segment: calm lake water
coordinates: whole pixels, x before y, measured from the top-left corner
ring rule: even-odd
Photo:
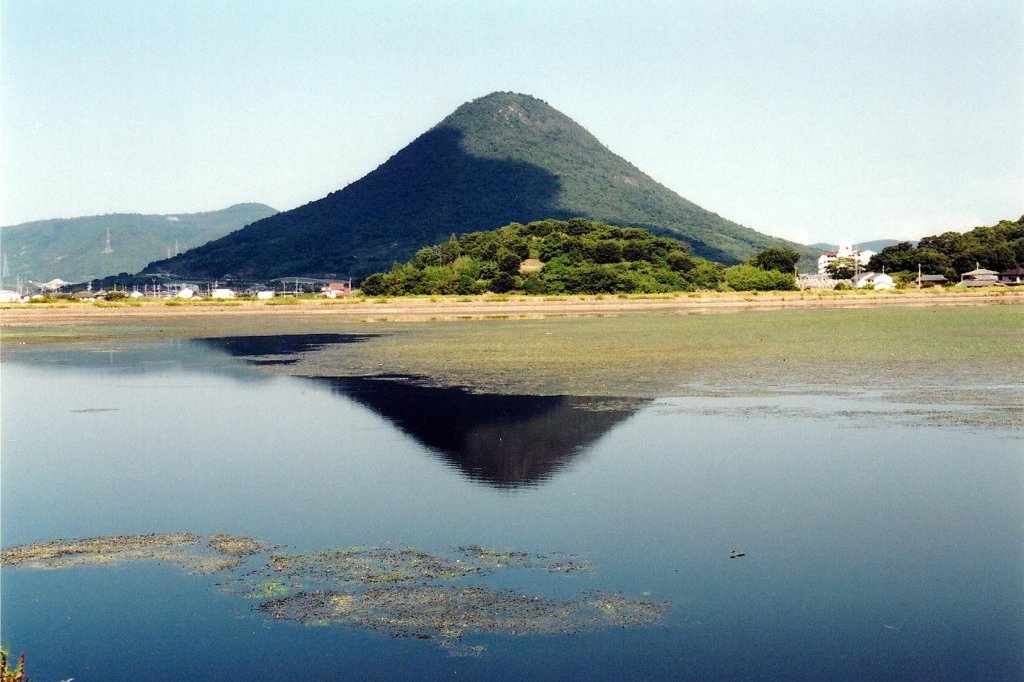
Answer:
[[[104,349],[51,347],[5,352],[3,371],[1,540],[6,547],[61,538],[178,531],[247,535],[296,551],[386,544],[442,553],[463,545],[576,554],[593,562],[594,571],[522,578],[515,588],[562,596],[595,590],[666,603],[665,616],[657,625],[552,635],[465,634],[474,655],[343,625],[316,627],[273,620],[244,598],[217,588],[217,576],[190,575],[173,566],[144,562],[50,570],[2,569],[2,640],[16,652],[25,650],[33,680],[242,679],[280,675],[297,679],[850,679],[1020,679],[1024,671],[1024,453],[1019,435],[1003,429],[939,425],[913,416],[914,405],[885,403],[877,396],[692,397],[633,400],[551,396],[495,396],[420,385],[407,378],[276,377],[260,369],[326,343],[359,343],[359,337],[321,336],[137,342]]]

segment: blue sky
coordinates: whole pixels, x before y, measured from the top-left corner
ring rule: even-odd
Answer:
[[[585,126],[610,148],[671,189],[712,211],[763,232],[805,242],[908,238],[1019,217],[1024,211],[1024,5],[1017,0],[827,1],[520,2],[168,0],[4,0],[0,8],[0,223],[116,212],[169,213],[217,209],[241,201],[261,201],[284,211],[356,181],[464,102],[500,89],[538,96]]]

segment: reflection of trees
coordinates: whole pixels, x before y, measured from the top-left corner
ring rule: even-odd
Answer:
[[[469,477],[499,487],[518,487],[538,484],[566,465],[611,428],[631,415],[646,401],[617,401],[613,404],[600,399],[559,396],[488,395],[471,393],[459,388],[432,388],[396,380],[361,378],[330,378],[332,389],[365,405],[438,454]]]

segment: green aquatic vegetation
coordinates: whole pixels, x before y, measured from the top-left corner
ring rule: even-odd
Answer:
[[[320,587],[262,601],[258,608],[275,619],[317,625],[332,623],[354,626],[391,636],[438,640],[444,647],[470,633],[491,632],[510,635],[563,634],[603,627],[634,627],[652,624],[660,619],[666,605],[597,592],[587,593],[577,599],[561,600],[513,591],[463,584],[469,578],[485,576],[507,570],[523,570],[538,573],[565,573],[594,570],[591,561],[564,552],[530,553],[508,548],[489,548],[476,545],[462,545],[449,557],[408,548],[354,547],[313,553],[272,556],[266,565],[270,573]],[[458,648],[463,655],[478,655],[480,650]]]
[[[567,573],[577,571],[592,571],[594,567],[591,561],[578,556],[558,552],[545,554],[541,553],[532,554],[507,548],[503,549],[486,548],[472,545],[458,547],[457,551],[473,564],[480,567],[481,571],[490,571],[508,568],[518,568],[540,570],[558,573]]]
[[[0,566],[25,566],[38,569],[59,569],[80,566],[98,566],[145,560],[175,564],[187,572],[209,574],[230,570],[239,567],[241,554],[236,553],[240,547],[249,547],[244,543],[239,544],[231,551],[219,551],[219,556],[209,556],[199,547],[200,537],[190,533],[106,536],[71,540],[58,540],[29,545],[22,545],[3,549],[0,553]],[[222,540],[219,545],[211,539],[210,547],[231,547]],[[232,538],[235,542],[246,539]],[[230,536],[214,536],[226,539]]]
[[[257,586],[256,590],[251,592],[246,595],[246,599],[259,600],[265,600],[282,597],[290,592],[290,588],[282,582],[278,580],[262,580]]]
[[[278,573],[299,579],[336,584],[387,584],[434,580],[453,580],[484,572],[481,566],[408,548],[372,547],[350,547],[306,554],[278,555],[271,557],[268,565]]]
[[[527,553],[513,550],[509,548],[501,549],[495,549],[476,546],[460,546],[457,551],[468,559],[481,565],[491,568],[520,567],[526,567],[531,565],[531,556]]]
[[[233,536],[224,534],[216,534],[211,536],[208,541],[208,546],[221,554],[228,555],[241,558],[258,554],[267,550],[268,546],[263,543],[248,537]]]
[[[598,629],[650,626],[660,621],[665,612],[666,604],[628,598],[623,595],[589,592],[577,598],[562,600],[508,590],[446,585],[413,585],[369,589],[359,594],[330,591],[306,592],[264,602],[258,608],[275,619],[302,623],[326,621],[351,624],[393,637],[413,637],[423,639],[457,640],[469,633],[491,633],[509,635],[562,635]]]
[[[191,573],[232,572],[217,583],[222,594],[239,594],[257,603],[257,610],[275,619],[320,627],[336,624],[362,628],[388,636],[434,640],[454,655],[479,656],[486,647],[461,643],[464,636],[482,633],[510,635],[557,635],[604,628],[646,627],[660,622],[667,604],[610,593],[588,591],[574,598],[560,599],[516,590],[465,584],[467,580],[514,569],[544,574],[594,569],[587,559],[561,552],[537,553],[464,545],[444,556],[411,548],[373,547],[349,547],[318,552],[271,555],[261,567],[248,563],[243,573],[241,559],[267,552],[270,546],[252,538],[219,534],[204,538],[187,532],[158,535],[111,536],[47,542],[3,549],[2,565],[52,569],[143,560],[167,561]]]
[[[689,391],[727,390],[736,395],[803,387],[806,394],[853,386],[918,396],[936,389],[944,401],[986,405],[993,397],[990,391],[954,391],[953,386],[1020,386],[1024,380],[1024,331],[1021,306],[944,307],[750,311],[732,314],[636,314],[602,318],[581,317],[382,325],[379,335],[362,343],[323,348],[305,355],[294,365],[270,368],[266,371],[307,376],[373,376],[386,366],[391,374],[422,377],[436,386],[459,386],[483,393],[596,396],[653,397],[689,395]]]
[[[22,545],[3,549],[0,553],[0,566],[15,566],[30,564],[39,567],[73,565],[80,563],[111,563],[119,560],[123,557],[138,558],[166,553],[170,549],[195,544],[200,538],[190,533],[107,536],[68,540],[58,540],[29,545]]]

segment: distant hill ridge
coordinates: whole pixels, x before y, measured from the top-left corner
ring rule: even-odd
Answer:
[[[5,263],[0,262],[5,286],[18,277],[24,280],[47,281],[57,278],[73,282],[126,272],[136,272],[155,259],[166,257],[168,249],[185,251],[227,234],[248,224],[277,213],[275,209],[261,203],[241,203],[219,210],[206,212],[146,215],[121,213],[93,216],[34,221],[0,228],[0,242]]]
[[[885,247],[894,245],[900,243],[901,240],[889,239],[879,239],[852,244],[854,248],[879,252]],[[830,243],[815,243],[808,246],[816,250],[825,251],[836,250],[839,245]]]
[[[152,263],[146,271],[167,271],[193,277],[315,275],[364,276],[409,258],[420,246],[441,241],[451,234],[491,229],[514,222],[581,217],[613,224],[636,226],[685,241],[696,255],[732,264],[771,246],[795,248],[809,261],[818,254],[808,247],[768,236],[725,219],[682,198],[607,149],[582,127],[538,98],[501,91],[463,105],[363,178],[321,199],[268,218],[179,257]]]

